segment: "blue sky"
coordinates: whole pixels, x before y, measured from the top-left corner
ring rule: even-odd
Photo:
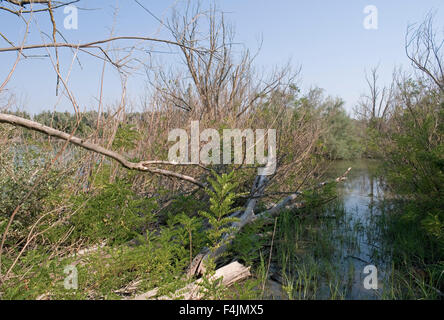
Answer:
[[[440,0],[286,0],[269,1],[263,0],[217,0],[218,8],[225,12],[226,17],[236,28],[236,41],[255,52],[262,38],[262,47],[256,61],[256,67],[270,70],[275,66],[283,65],[289,61],[296,67],[302,66],[300,78],[303,89],[313,86],[324,88],[327,94],[342,97],[346,102],[346,108],[350,111],[366,88],[364,71],[380,64],[381,83],[389,82],[394,66],[409,66],[404,50],[404,37],[408,23],[420,22],[430,10],[437,10],[436,25],[442,33],[444,29],[444,1]],[[79,30],[61,30],[68,39],[74,43],[106,38],[113,23],[116,4],[119,8],[115,26],[115,35],[130,35],[168,37],[167,33],[159,27],[159,22],[140,8],[133,0],[82,0],[78,6],[97,10],[89,11],[79,11]],[[16,94],[19,105],[25,110],[33,113],[46,109],[53,109],[58,100],[55,96],[55,77],[51,70],[51,62],[47,59],[28,59],[21,61],[8,87],[9,91]],[[102,63],[81,53],[82,70],[76,63],[73,67],[70,78],[70,85],[82,108],[96,107]],[[16,17],[0,10],[0,31],[15,42],[24,30]],[[111,67],[106,68],[105,103],[114,104],[120,95],[120,83],[118,75]],[[169,17],[175,1],[166,0],[160,1],[138,0],[158,17]],[[128,85],[128,96],[134,103],[138,103],[145,90],[145,79],[140,75],[131,78]],[[362,25],[366,15],[363,11],[368,4],[378,8],[378,30],[366,30]],[[16,56],[11,53],[1,53],[0,82],[4,79]],[[65,49],[62,55],[63,72],[67,73],[72,57],[71,52]],[[63,97],[57,105],[57,110],[73,110]],[[48,18],[43,15],[38,19],[40,29],[48,28]],[[64,13],[60,10],[55,17],[58,25],[63,27]],[[32,32],[28,44],[40,42],[40,35]],[[8,47],[7,43],[0,38],[0,47]],[[156,54],[155,59],[166,59]],[[45,50],[32,53],[40,54]]]

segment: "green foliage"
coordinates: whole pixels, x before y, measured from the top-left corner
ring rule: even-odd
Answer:
[[[229,225],[239,220],[233,217],[229,217],[230,214],[238,210],[240,208],[232,208],[236,198],[240,196],[235,191],[239,184],[232,182],[234,177],[234,171],[228,174],[227,174],[217,175],[214,171],[213,174],[214,179],[210,177],[208,180],[212,188],[212,189],[207,188],[206,191],[210,197],[210,204],[209,211],[200,211],[199,214],[203,217],[207,219],[211,227],[207,232],[213,251],[221,245],[222,236],[231,231],[231,227]]]
[[[344,101],[338,98],[334,98],[324,95],[324,90],[320,88],[313,88],[301,97],[297,88],[290,95],[290,108],[291,112],[286,116],[287,120],[287,128],[280,134],[288,139],[292,139],[286,135],[290,133],[295,129],[303,125],[310,126],[315,133],[318,129],[321,134],[319,138],[316,152],[329,159],[356,159],[361,157],[363,151],[362,142],[358,134],[357,121],[349,117],[343,107]],[[265,116],[270,118],[274,116],[273,109],[268,107],[261,111],[261,117]],[[291,155],[291,150],[286,150]],[[296,160],[290,158],[289,161]]]
[[[429,232],[435,230],[429,226],[417,223],[418,209],[416,205],[408,202],[392,199],[381,203],[381,209],[387,212],[380,217],[380,223],[382,227],[384,239],[390,244],[390,252],[392,261],[391,282],[390,290],[384,298],[389,299],[416,299],[421,298],[430,299],[434,299],[438,298],[436,289],[444,291],[444,275],[442,272],[444,265],[443,259],[444,255],[444,241],[438,237],[440,230],[436,229],[437,235]],[[428,221],[427,217],[422,221]],[[431,221],[432,225],[437,222]]]
[[[200,201],[196,197],[190,196],[180,195],[173,199],[166,213],[166,220],[172,219],[174,220],[177,215],[181,215],[182,213],[188,216],[192,216],[204,208],[206,202]]]
[[[202,280],[199,285],[200,289],[200,293],[202,294],[202,299],[207,299],[218,300],[223,299],[226,293],[226,289],[222,283],[223,278],[215,278],[216,265],[213,259],[209,259],[205,261],[205,271],[202,276]]]
[[[237,234],[232,243],[231,248],[233,255],[238,256],[243,263],[247,265],[252,265],[260,260],[260,249],[269,241],[263,235],[263,221],[258,220],[257,222],[251,223],[247,225]]]
[[[15,216],[11,226],[12,233],[9,234],[6,244],[12,244],[23,237],[29,228],[42,213],[52,210],[55,204],[59,202],[62,197],[65,186],[70,177],[68,171],[61,175],[59,170],[54,168],[49,170],[45,175],[45,179],[37,180],[43,170],[43,166],[47,158],[47,154],[37,148],[16,146],[10,146],[10,152],[6,153],[1,152],[0,157],[0,183],[1,187],[0,194],[0,230],[2,234],[7,222],[16,208],[20,205],[20,208]],[[28,194],[38,180],[39,184],[28,196]]]
[[[130,182],[126,179],[116,178],[113,183],[104,183],[103,187],[96,194],[92,196],[81,194],[73,198],[74,208],[78,208],[78,212],[71,217],[70,222],[66,227],[74,226],[75,228],[72,234],[72,238],[78,239],[79,238],[86,239],[93,243],[106,239],[110,243],[121,243],[133,239],[143,231],[147,226],[155,220],[152,211],[158,206],[153,199],[147,199],[136,194],[131,188]]]
[[[338,184],[335,182],[330,182],[319,188],[315,188],[311,190],[305,190],[302,194],[303,200],[306,206],[308,211],[313,208],[317,208],[325,202],[330,200],[337,195],[336,185]]]
[[[396,124],[391,128],[375,136],[375,141],[381,145],[380,152],[385,158],[385,172],[389,183],[404,200],[410,199],[404,218],[414,221],[419,225],[431,236],[444,240],[444,139],[444,110],[440,99],[440,95],[436,96],[436,92],[419,83],[410,82],[406,84],[405,94],[410,95],[409,99],[418,102],[409,108],[398,110],[394,120]]]
[[[230,300],[258,300],[258,288],[261,283],[261,278],[251,278],[239,283],[234,283],[233,286],[228,289],[226,295]]]
[[[43,294],[52,299],[120,299],[132,294],[142,293],[157,287],[162,287],[162,295],[183,286],[183,282],[179,280],[187,263],[187,252],[176,238],[176,231],[171,228],[164,228],[158,235],[148,234],[143,244],[136,247],[129,247],[125,245],[103,248],[84,256],[59,259],[50,258],[52,253],[39,250],[31,250],[21,261],[21,267],[12,279],[0,286],[0,298],[5,299],[34,299]],[[65,276],[64,268],[74,264],[78,271],[78,289],[64,289],[64,283]]]
[[[112,148],[115,150],[119,150],[123,149],[124,151],[128,151],[134,149],[138,141],[142,138],[140,134],[135,126],[131,124],[120,124],[117,130],[115,137],[113,141]]]
[[[326,114],[327,128],[325,134],[322,135],[321,140],[326,154],[329,159],[356,159],[361,157],[363,151],[361,142],[358,138],[356,124],[356,122],[348,116],[346,112],[343,108],[343,103],[342,99],[337,101],[331,101],[326,108]]]
[[[199,217],[190,217],[184,213],[182,213],[175,217],[175,219],[186,232],[186,236],[182,237],[182,241],[183,245],[189,247],[190,263],[192,262],[193,256],[193,247],[195,247],[197,252],[203,245],[206,239],[203,235],[203,232],[200,232],[203,226],[202,221]]]
[[[76,116],[71,113],[67,112],[57,112],[44,111],[34,116],[33,120],[40,123],[65,132],[71,132],[77,127],[76,135],[85,136],[92,132],[93,128],[95,128],[95,123],[97,116],[97,112],[87,112],[82,114],[80,119],[77,119]]]
[[[444,253],[444,114],[443,93],[421,80],[407,79],[398,88],[397,106],[387,123],[379,126],[379,130],[373,129],[370,133],[373,140],[372,147],[384,159],[383,170],[387,183],[397,195],[388,206],[390,212],[386,213],[383,220],[385,235],[393,247],[394,287],[390,297],[412,298],[421,297],[436,297],[436,291],[432,288],[444,289],[444,279],[442,273]]]
[[[283,211],[278,218],[275,239],[275,252],[273,256],[274,262],[280,271],[283,284],[282,288],[289,299],[339,299],[346,295],[348,282],[343,280],[343,276],[346,269],[342,265],[343,261],[337,259],[343,254],[342,241],[347,232],[339,227],[346,213],[340,202],[334,201],[321,207],[312,195],[312,200],[316,207],[309,207],[296,211]],[[335,219],[319,219],[323,214],[335,216]]]

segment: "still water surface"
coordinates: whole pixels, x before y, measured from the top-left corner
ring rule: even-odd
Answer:
[[[378,204],[388,193],[384,188],[384,180],[377,175],[378,162],[370,160],[362,160],[360,161],[336,161],[331,168],[331,174],[339,176],[349,167],[353,167],[346,180],[338,185],[339,200],[342,204],[345,213],[342,226],[337,231],[341,233],[352,233],[355,240],[352,244],[342,243],[338,257],[341,268],[350,281],[351,273],[353,278],[350,289],[345,297],[347,299],[380,299],[384,285],[388,279],[390,267],[390,260],[386,253],[386,245],[381,240],[381,225],[377,222],[381,213]],[[364,273],[364,268],[369,265],[375,266],[377,271],[378,289],[365,289],[364,280],[370,273]]]
[[[323,224],[331,224],[333,228],[326,228],[327,232],[326,236],[334,249],[334,254],[325,258],[334,269],[339,282],[340,294],[335,296],[336,299],[358,300],[379,299],[383,296],[384,285],[388,283],[388,279],[390,275],[390,254],[382,240],[381,233],[383,226],[378,222],[381,212],[378,205],[388,194],[384,187],[384,180],[377,175],[378,162],[370,160],[360,160],[356,161],[336,161],[331,164],[326,175],[328,180],[340,176],[350,167],[352,168],[344,182],[338,183],[337,188],[338,198],[332,203],[328,204],[321,209],[321,214],[327,219],[321,220]],[[331,283],[324,279],[318,279],[320,282],[314,294],[307,297],[301,296],[295,297],[301,299],[332,299]],[[289,296],[283,293],[282,287],[275,282],[270,281],[271,299],[285,299]],[[375,266],[377,271],[372,267],[371,274],[377,277],[377,289],[369,288],[365,284],[366,277],[370,275],[369,271],[364,272],[367,266]],[[341,215],[337,214],[340,207]],[[319,260],[318,264],[326,262]]]

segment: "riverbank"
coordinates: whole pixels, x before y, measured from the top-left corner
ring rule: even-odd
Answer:
[[[439,259],[441,247],[430,243],[432,250],[426,249],[421,241],[428,241],[416,228],[399,219],[398,212],[403,208],[386,186],[384,180],[379,173],[379,162],[374,160],[333,161],[325,174],[326,179],[337,176],[347,168],[352,167],[347,179],[333,188],[322,188],[321,193],[306,193],[302,198],[310,203],[303,209],[282,212],[277,219],[265,220],[261,219],[247,226],[236,236],[228,253],[219,262],[220,266],[236,260],[251,268],[252,277],[227,289],[213,283],[204,283],[208,298],[212,294],[221,299],[344,299],[348,300],[365,299],[437,299],[441,297],[443,262],[430,263],[430,253]],[[161,294],[167,294],[184,286],[183,271],[191,260],[187,246],[182,245],[189,235],[187,230],[194,230],[191,223],[188,229],[179,228],[173,223],[162,227],[158,234],[148,234],[132,245],[107,243],[67,257],[63,257],[37,250],[30,251],[23,266],[24,273],[16,274],[7,287],[2,288],[2,299],[127,299],[155,288],[161,288]],[[66,289],[66,266],[75,267],[79,290]],[[202,235],[193,231],[193,245],[201,247]],[[114,193],[116,187],[120,194],[125,188],[121,185],[115,185],[108,191]],[[178,204],[182,209],[184,204],[191,205],[190,200],[184,200]],[[197,202],[191,209],[198,208]]]

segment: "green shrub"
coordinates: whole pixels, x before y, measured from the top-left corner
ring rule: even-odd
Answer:
[[[94,243],[98,241],[106,239],[109,244],[116,243],[122,243],[133,239],[142,233],[147,226],[154,221],[153,211],[157,205],[155,200],[144,198],[138,195],[132,190],[131,185],[126,179],[116,178],[113,183],[105,183],[98,193],[92,196],[82,194],[78,196],[74,197],[74,209],[80,208],[78,212],[73,215],[70,220],[70,225],[75,226],[72,237],[76,239],[82,238]]]

